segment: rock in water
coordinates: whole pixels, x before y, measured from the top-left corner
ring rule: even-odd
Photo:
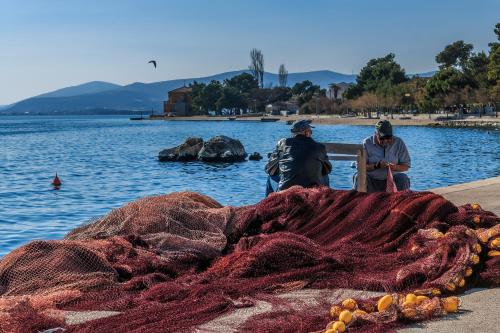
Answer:
[[[247,155],[243,146],[239,140],[233,139],[226,136],[217,136],[212,138],[207,142],[205,142],[201,150],[198,155],[198,160],[206,162],[233,162],[244,161]]]
[[[185,140],[185,142],[179,146],[178,160],[181,161],[187,161],[196,160],[200,151],[203,147],[204,143],[203,138],[191,137]]]
[[[258,161],[262,159],[263,157],[257,152],[253,152],[255,153],[250,154],[249,159],[250,160]]]
[[[204,143],[202,138],[191,137],[186,139],[184,143],[176,147],[165,149],[159,152],[158,157],[160,161],[193,161],[197,159],[199,153],[202,148]]]

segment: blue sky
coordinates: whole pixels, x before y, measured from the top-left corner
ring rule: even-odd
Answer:
[[[394,52],[397,60],[409,73],[430,71],[436,68],[434,57],[445,45],[460,39],[474,44],[476,50],[488,50],[487,43],[494,40],[493,25],[500,21],[500,0],[301,0],[196,0],[182,1],[136,0],[85,0],[0,0],[0,104],[7,104],[44,92],[89,81],[99,80],[122,84],[134,82],[151,82],[179,78],[203,76],[231,70],[247,68],[249,61],[249,49],[256,47],[264,52],[266,71],[277,72],[279,64],[284,63],[290,72],[327,69],[345,73],[356,73],[369,59]],[[159,64],[156,70],[146,63],[151,59],[157,59]]]

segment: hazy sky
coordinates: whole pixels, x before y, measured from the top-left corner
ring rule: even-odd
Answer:
[[[202,76],[248,67],[250,49],[255,47],[264,51],[266,71],[277,72],[279,64],[284,63],[290,72],[327,69],[345,73],[356,73],[369,59],[394,52],[397,60],[409,73],[429,71],[436,68],[434,57],[446,44],[461,39],[474,44],[476,50],[488,50],[487,44],[494,39],[493,28],[495,23],[500,22],[500,0],[490,0],[276,0],[162,0],[83,0],[0,0],[0,104],[8,104],[24,98],[56,89],[95,80],[124,84],[137,81],[150,82],[181,78]],[[147,62],[150,58],[158,60],[158,67],[155,71]]]

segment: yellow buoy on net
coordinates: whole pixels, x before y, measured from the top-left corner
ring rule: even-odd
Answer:
[[[464,276],[467,277],[471,276],[473,273],[473,269],[471,267],[467,267],[464,272]]]
[[[337,319],[341,312],[342,312],[342,308],[339,306],[335,305],[330,308],[330,316],[335,319]]]
[[[441,290],[435,288],[434,290],[433,288],[431,292],[433,296],[436,296],[441,295]]]
[[[362,316],[367,314],[367,312],[363,310],[357,309],[352,313],[356,316]]]
[[[488,229],[485,229],[481,228],[476,230],[476,235],[480,242],[485,243],[487,243],[490,237],[490,233]]]
[[[453,297],[449,297],[442,299],[442,301],[443,309],[448,313],[454,313],[458,311],[458,308],[460,304],[459,298],[454,296]]]
[[[352,321],[352,315],[350,311],[346,310],[345,310],[341,312],[339,316],[339,321],[341,321],[347,324]]]
[[[353,310],[357,307],[357,304],[355,300],[351,298],[347,299],[346,299],[342,302],[342,306],[344,309]]]
[[[496,250],[492,250],[488,252],[488,256],[491,257],[495,257],[500,256],[500,251]]]
[[[477,203],[473,203],[471,206],[472,209],[475,210],[480,210],[481,208],[481,206]]]
[[[338,321],[333,324],[331,329],[327,330],[326,333],[341,333],[345,332],[346,328],[346,327],[343,321]]]
[[[480,261],[480,259],[478,255],[476,254],[472,254],[470,258],[472,263],[475,265],[479,263]]]
[[[481,222],[481,217],[479,215],[475,215],[472,220],[475,224],[480,224]]]
[[[381,297],[377,303],[377,308],[379,312],[383,312],[387,310],[393,303],[393,297],[390,295],[386,295],[382,297]]]
[[[417,296],[416,301],[417,304],[421,304],[423,302],[430,299],[428,298],[430,297],[428,297],[424,295],[419,295],[421,296]]]
[[[477,254],[481,253],[482,249],[482,248],[480,244],[477,243],[473,245],[473,251]]]
[[[491,248],[495,248],[500,247],[500,238],[496,238],[494,239],[490,242],[490,246]]]
[[[405,302],[415,303],[417,299],[417,296],[415,294],[411,293],[410,293],[408,294],[407,294],[405,298]]]
[[[455,284],[451,282],[447,283],[445,286],[446,290],[450,291],[454,291],[456,288]]]
[[[465,279],[461,278],[458,282],[458,286],[460,287],[464,287],[465,285]]]

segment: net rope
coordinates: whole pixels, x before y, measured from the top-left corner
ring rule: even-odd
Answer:
[[[274,194],[253,206],[225,207],[205,195],[186,192],[142,198],[112,211],[105,216],[73,230],[63,240],[33,241],[11,252],[0,261],[0,332],[36,332],[59,327],[67,332],[192,332],[220,317],[241,308],[252,307],[264,300],[272,305],[272,310],[247,318],[235,330],[243,332],[303,332],[322,331],[331,320],[328,314],[331,304],[323,302],[293,310],[282,311],[285,301],[275,295],[297,290],[323,290],[328,293],[347,288],[398,294],[419,289],[423,293],[438,290],[444,294],[458,294],[473,286],[500,286],[500,260],[492,251],[499,250],[500,218],[476,205],[456,206],[442,197],[429,192],[363,193],[322,188],[306,189],[295,187]],[[375,313],[349,327],[349,331],[387,332],[406,321],[400,310],[382,315]],[[114,315],[78,323],[68,320],[68,314],[107,312]],[[438,314],[429,310],[413,316],[414,320],[426,319]]]

